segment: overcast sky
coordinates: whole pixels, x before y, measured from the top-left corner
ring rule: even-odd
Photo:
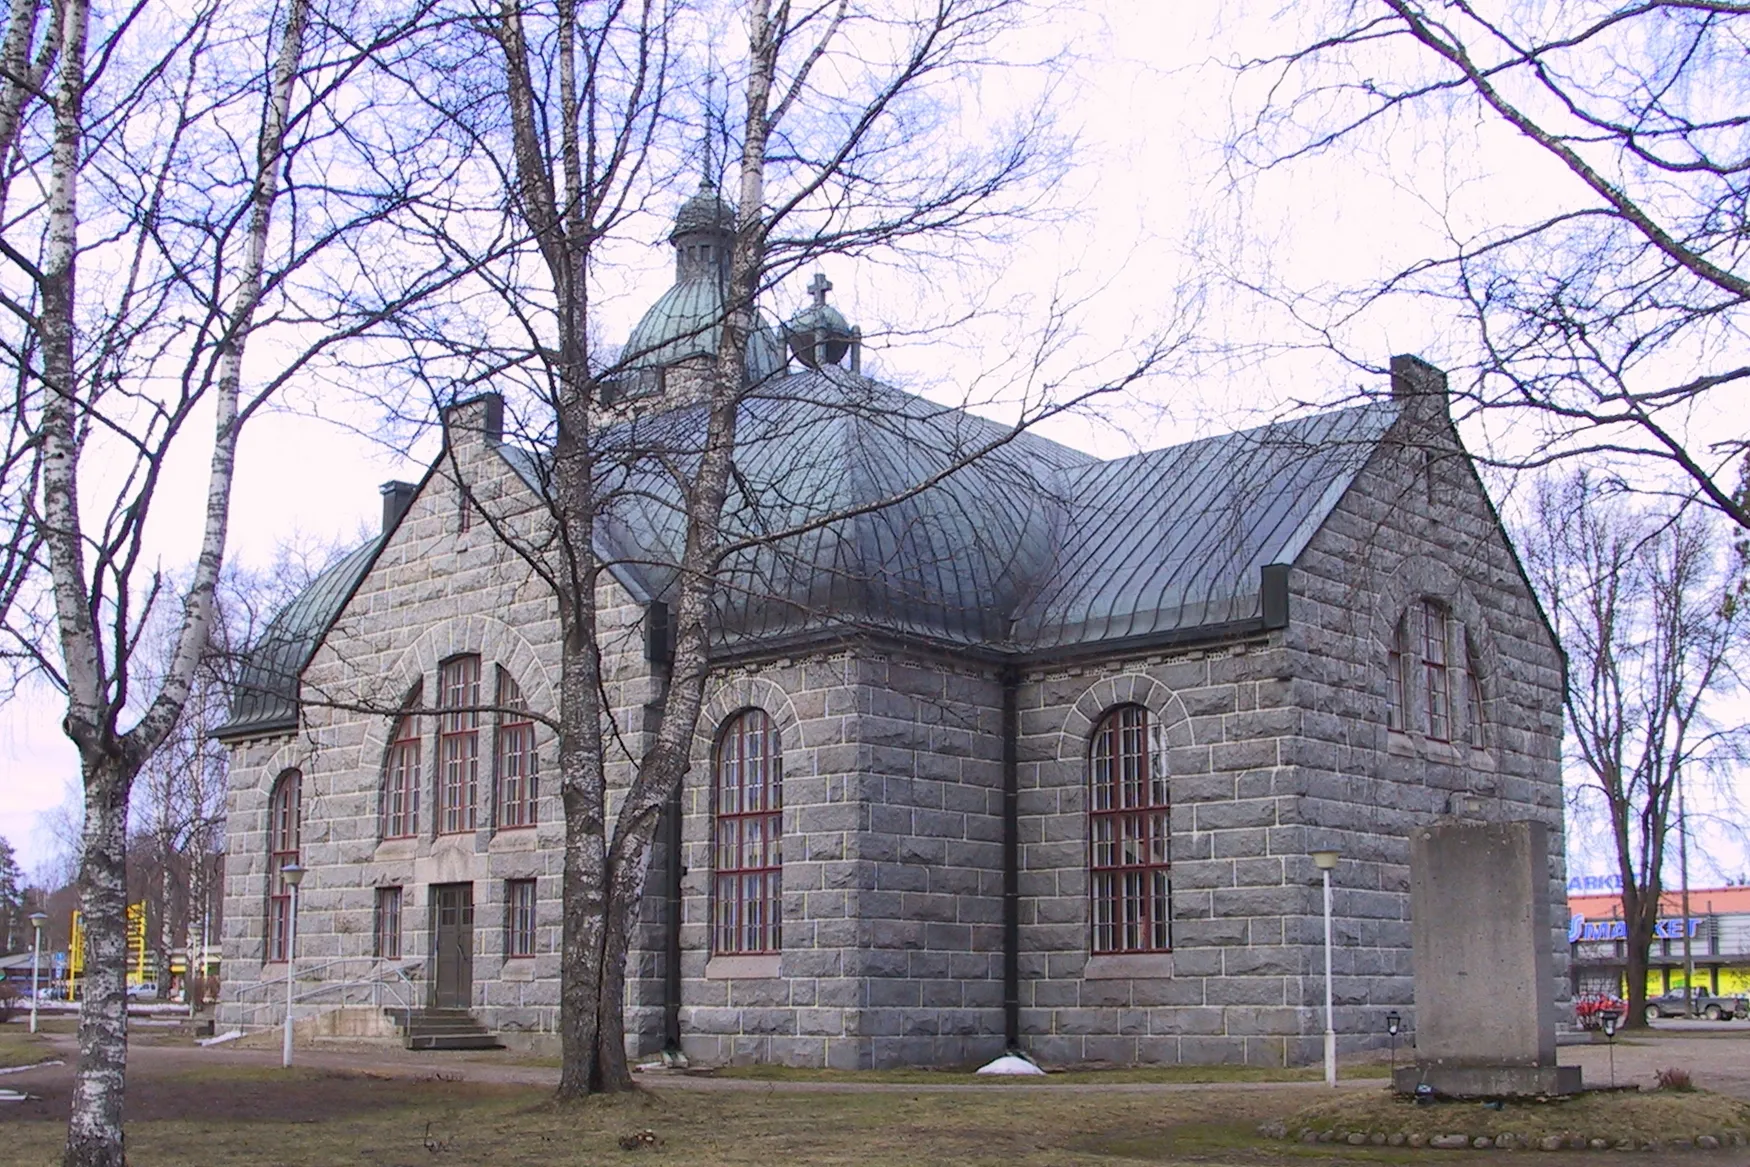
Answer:
[[[1216,268],[1258,272],[1307,288],[1365,281],[1438,247],[1444,216],[1477,222],[1560,196],[1564,177],[1480,120],[1436,134],[1409,129],[1365,155],[1338,154],[1262,180],[1234,185],[1223,150],[1235,112],[1247,103],[1225,63],[1281,49],[1303,34],[1296,17],[1277,20],[1275,4],[1110,0],[1067,26],[1076,55],[1063,58],[1059,95],[1066,124],[1079,136],[1075,168],[1059,195],[1067,214],[988,263],[1005,271],[1003,291],[1056,289],[1082,302],[1082,354],[1115,353],[1200,290],[1210,339],[1306,343],[1290,321],[1206,281]],[[420,477],[432,444],[399,454],[355,431],[371,423],[350,413],[335,419],[279,413],[255,421],[240,446],[231,558],[261,567],[289,540],[355,542],[379,521],[381,482]],[[1360,373],[1327,354],[1287,351],[1262,360],[1163,379],[1103,417],[1062,418],[1045,429],[1050,436],[1096,452],[1116,454],[1266,420],[1298,401],[1334,400],[1351,392]],[[52,694],[19,697],[0,712],[0,833],[11,840],[28,870],[47,859],[52,847],[39,817],[68,797],[77,764],[59,729],[60,710]],[[998,320],[960,337],[872,346],[871,371],[949,401],[1012,341]],[[952,309],[878,266],[825,264],[840,308],[872,332]],[[1355,326],[1348,340],[1381,364],[1394,352],[1421,352],[1439,361],[1456,341],[1440,323],[1415,312],[1386,313]],[[671,261],[654,225],[649,244],[627,262],[624,293],[606,305],[603,323],[623,333],[667,285]],[[187,562],[198,525],[191,521],[161,549],[167,564]],[[198,504],[202,470],[191,461],[166,486]],[[801,301],[801,279],[781,291],[774,315]],[[1466,432],[1471,443],[1512,442],[1513,435]],[[1575,870],[1606,871],[1603,861],[1584,858]],[[1001,106],[1000,86],[973,99]],[[339,409],[309,397],[315,414]]]

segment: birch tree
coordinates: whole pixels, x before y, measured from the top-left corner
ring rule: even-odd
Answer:
[[[1567,656],[1566,741],[1570,771],[1581,778],[1571,792],[1583,809],[1601,808],[1621,882],[1629,1027],[1644,1023],[1648,957],[1659,915],[1673,799],[1681,782],[1697,783],[1713,762],[1732,756],[1738,734],[1717,718],[1719,703],[1738,690],[1747,632],[1744,604],[1750,579],[1744,548],[1721,539],[1717,522],[1701,507],[1664,515],[1601,492],[1597,479],[1579,472],[1541,484],[1523,541],[1528,569]]]
[[[271,7],[211,0],[174,10],[139,3],[106,10],[85,0],[14,3],[0,55],[0,301],[12,374],[1,510],[11,525],[0,561],[0,618],[10,659],[45,676],[67,699],[63,728],[78,752],[84,801],[78,879],[89,957],[81,999],[79,1055],[64,1161],[70,1166],[124,1163],[126,833],[135,779],[185,713],[213,628],[242,429],[282,385],[320,366],[332,350],[367,334],[442,277],[441,267],[383,258],[394,212],[442,180],[442,165],[418,150],[419,129],[361,118],[337,132],[365,72],[400,53],[410,17],[349,9],[342,29],[312,0]],[[174,466],[205,465],[200,499],[180,498],[167,486]],[[162,669],[142,650],[145,628],[160,617],[173,629]],[[157,566],[183,554],[193,559],[184,576]],[[263,343],[275,350],[271,362],[248,356]],[[392,86],[374,95],[392,106]]]
[[[536,516],[472,490],[460,465],[445,467],[473,509],[556,596],[560,627],[559,707],[544,719],[557,736],[557,780],[565,817],[560,1010],[562,1100],[632,1087],[623,1044],[626,959],[660,815],[687,770],[711,661],[710,615],[728,562],[755,543],[779,543],[802,528],[781,524],[753,534],[727,532],[722,517],[735,476],[741,410],[765,388],[747,372],[759,298],[824,255],[939,255],[977,241],[1026,215],[1061,159],[1042,105],[1030,106],[990,140],[962,141],[953,122],[962,86],[1001,61],[1001,45],[1029,13],[1015,0],[794,5],[786,0],[686,7],[664,0],[630,4],[558,0],[470,11],[483,46],[446,41],[430,84],[456,133],[499,185],[508,220],[464,235],[449,223],[431,245],[464,254],[482,295],[434,325],[408,328],[410,384],[431,388],[440,403],[490,386],[507,396],[508,427],[535,449]],[[595,324],[595,305],[613,247],[668,187],[694,185],[679,159],[707,127],[724,153],[694,156],[707,205],[717,198],[716,156],[725,159],[732,244],[721,278],[721,313],[697,327],[714,342],[685,422],[630,437],[608,405],[644,353],[616,350]],[[598,554],[600,528],[629,497],[665,509],[681,538],[661,570],[672,575],[673,651],[644,751],[632,758],[630,783],[611,797],[608,777],[616,736],[604,698],[600,589],[612,564]],[[1042,418],[1147,375],[1172,348],[1150,338],[1109,377],[1084,377],[1069,389],[1024,369],[1007,427],[956,452],[949,465],[868,507],[915,494],[999,447]],[[724,105],[684,100],[716,82],[700,65],[723,28],[733,28]],[[809,515],[808,530],[850,521],[855,508]],[[478,249],[508,239],[502,262],[485,262]],[[382,714],[435,712],[384,706]],[[490,59],[491,78],[469,66]]]

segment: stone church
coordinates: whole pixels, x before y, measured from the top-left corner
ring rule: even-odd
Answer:
[[[1335,849],[1335,1024],[1345,1050],[1383,1044],[1388,1010],[1412,1022],[1407,833],[1442,816],[1549,824],[1551,920],[1565,920],[1559,741],[1564,664],[1507,536],[1448,418],[1444,374],[1412,356],[1392,359],[1390,390],[1370,403],[1104,461],[911,395],[862,375],[859,338],[816,281],[815,304],[782,328],[762,324],[749,351],[730,530],[786,530],[848,510],[847,519],[744,547],[726,564],[694,757],[657,847],[629,971],[627,1041],[635,1052],[845,1068],[976,1063],[1015,1047],[1044,1062],[1297,1064],[1318,1059],[1324,1026],[1322,902],[1311,851]],[[223,737],[231,749],[221,1025],[280,1021],[295,893],[299,1016],[379,1009],[461,1010],[499,1036],[552,1034],[557,1023],[562,825],[550,732],[532,715],[556,709],[558,621],[551,593],[473,510],[534,497],[544,454],[505,434],[503,402],[487,395],[447,412],[447,450],[420,483],[385,485],[382,533],[329,569],[277,617],[252,656]],[[603,659],[620,783],[647,742],[645,710],[663,694],[665,619],[680,532],[659,482],[648,482],[601,522]],[[612,408],[628,434],[673,437],[698,430],[687,387],[714,348],[729,210],[708,188],[683,206],[675,222],[676,280],[629,338]],[[1567,979],[1565,938],[1553,931],[1554,996]]]

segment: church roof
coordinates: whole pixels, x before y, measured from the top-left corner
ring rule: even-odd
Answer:
[[[215,733],[220,738],[242,737],[295,729],[298,721],[298,692],[300,675],[379,550],[382,537],[368,541],[322,572],[293,600],[277,614],[247,654],[234,689],[230,720]]]
[[[840,632],[880,631],[1008,653],[1071,648],[1217,626],[1261,617],[1260,567],[1294,560],[1398,413],[1386,403],[1321,414],[1106,461],[830,367],[791,375],[748,399],[739,422],[735,484],[723,519],[729,541],[743,543],[724,562],[715,631],[719,648],[734,649]],[[620,495],[603,517],[598,552],[647,597],[668,595],[685,530],[671,479],[644,463],[630,463],[615,486]],[[618,438],[629,449],[682,449],[702,428],[699,410],[678,410],[624,426]]]
[[[875,632],[1008,657],[1094,652],[1131,642],[1203,637],[1262,620],[1261,567],[1294,562],[1400,413],[1390,400],[1303,417],[1107,461],[832,366],[778,377],[746,396],[739,415],[734,477],[724,516],[726,555],[713,624],[715,651],[730,655]],[[698,406],[638,416],[604,432],[596,479],[606,495],[597,530],[597,555],[639,601],[671,598],[685,531],[673,471],[697,460],[705,410]],[[376,554],[379,538],[335,564],[275,618],[244,669],[226,738],[294,727],[298,677]],[[534,488],[543,485],[544,455],[501,445],[505,460]]]

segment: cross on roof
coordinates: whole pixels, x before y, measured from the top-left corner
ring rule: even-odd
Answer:
[[[817,271],[807,289],[813,294],[816,306],[825,306],[827,294],[833,288],[833,284],[822,273]]]

